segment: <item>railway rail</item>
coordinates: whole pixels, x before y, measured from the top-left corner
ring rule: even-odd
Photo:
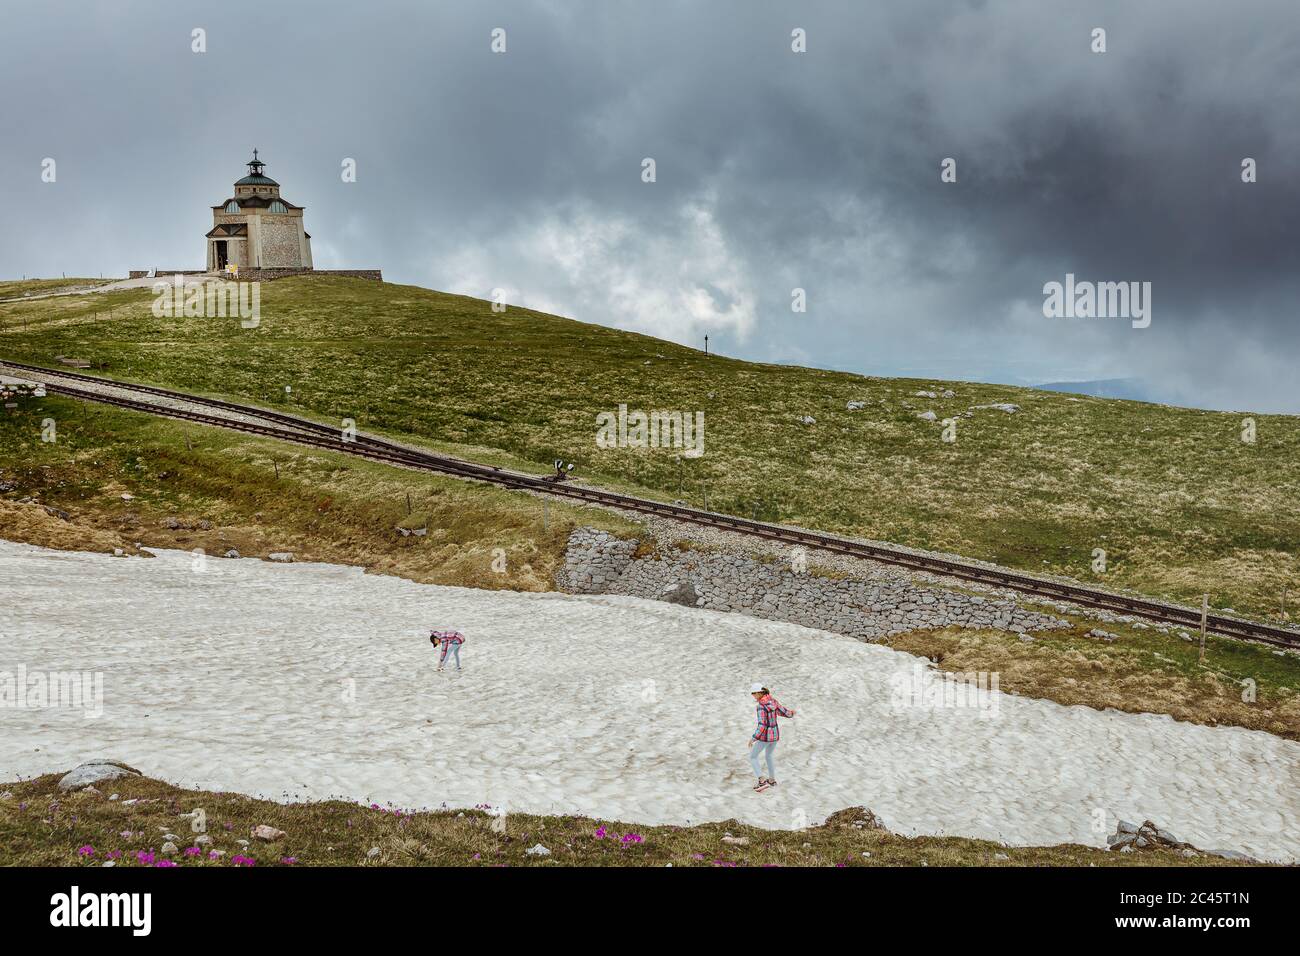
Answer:
[[[0,367],[19,370],[42,382],[48,393],[229,429],[358,456],[399,466],[494,484],[511,489],[533,491],[733,531],[769,540],[901,566],[914,570],[1012,590],[1028,596],[1131,615],[1181,627],[1200,628],[1200,610],[1148,599],[1019,573],[1003,569],[714,512],[552,480],[411,448],[374,436],[345,437],[341,428],[298,416],[161,388],[2,360]],[[1220,635],[1300,649],[1300,630],[1218,614],[1207,615],[1207,629]],[[127,392],[139,397],[106,394],[75,385],[60,384],[59,379]],[[212,410],[208,412],[158,403],[152,397]]]

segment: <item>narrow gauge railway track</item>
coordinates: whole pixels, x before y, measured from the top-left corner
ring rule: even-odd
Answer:
[[[0,366],[40,375],[48,392],[162,416],[206,424],[358,456],[403,467],[446,474],[514,489],[539,492],[747,534],[756,537],[906,567],[914,570],[1007,589],[1035,597],[1127,614],[1188,628],[1200,628],[1200,611],[1149,599],[1025,575],[1006,570],[864,542],[592,488],[564,483],[410,448],[380,438],[360,435],[345,441],[340,428],[297,416],[181,392],[0,360]],[[1291,648],[1300,648],[1300,631],[1211,613],[1207,618],[1207,628],[1218,634]],[[60,384],[50,378],[69,380],[213,409],[212,414]],[[262,424],[221,416],[217,411],[260,420]]]

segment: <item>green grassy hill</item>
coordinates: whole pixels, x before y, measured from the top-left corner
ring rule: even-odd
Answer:
[[[0,356],[49,365],[59,353],[89,359],[105,375],[270,404],[407,438],[486,461],[546,471],[556,457],[578,462],[579,474],[595,483],[691,503],[721,510],[954,553],[1191,602],[1207,591],[1214,605],[1276,621],[1282,587],[1300,584],[1300,418],[1257,415],[1255,444],[1240,441],[1242,416],[988,385],[882,378],[730,360],[643,336],[515,308],[497,315],[488,302],[412,287],[319,276],[263,284],[260,327],[244,330],[237,319],[155,319],[148,289],[0,304]],[[634,409],[706,413],[705,455],[679,462],[673,449],[599,449],[595,417],[622,402]],[[956,443],[942,441],[942,426],[916,417],[926,410],[958,419]],[[1106,573],[1091,570],[1096,548],[1107,551]],[[931,399],[913,393],[946,389],[955,397]],[[1019,404],[1014,414],[978,405]]]

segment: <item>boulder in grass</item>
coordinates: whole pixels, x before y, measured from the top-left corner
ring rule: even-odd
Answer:
[[[59,789],[65,791],[79,790],[99,782],[132,776],[142,776],[139,771],[119,761],[101,759],[86,762],[78,766],[61,778],[58,784]]]
[[[1175,850],[1185,857],[1198,855],[1202,851],[1190,844],[1179,840],[1173,833],[1160,827],[1149,819],[1138,826],[1126,821],[1118,821],[1116,832],[1107,838],[1108,849],[1124,852],[1134,852],[1138,850]],[[1229,856],[1230,852],[1217,855],[1233,858],[1245,858]]]
[[[255,839],[267,842],[272,842],[285,838],[286,832],[264,824],[260,824],[253,828],[252,835]]]
[[[548,848],[539,843],[525,851],[527,855],[534,856],[550,856],[551,852]]]
[[[932,422],[937,420],[937,416],[935,412],[931,410],[927,410],[927,411],[916,413],[916,417],[923,420]]]
[[[294,554],[291,552],[276,552],[268,554],[268,560],[281,563],[292,563],[294,560]]]
[[[871,809],[859,806],[844,809],[829,816],[823,825],[827,828],[850,828],[858,830],[888,830],[883,822]]]

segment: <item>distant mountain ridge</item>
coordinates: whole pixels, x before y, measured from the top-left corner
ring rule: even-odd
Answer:
[[[1137,379],[1125,378],[1096,380],[1054,382],[1030,386],[1040,390],[1088,395],[1093,397],[1153,402],[1160,401],[1143,382]]]

